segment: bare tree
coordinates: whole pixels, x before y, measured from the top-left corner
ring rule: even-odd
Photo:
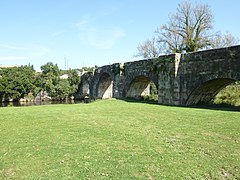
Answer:
[[[211,45],[211,38],[213,35],[211,32],[212,27],[213,17],[212,13],[208,5],[204,4],[198,4],[194,5],[187,1],[186,1],[179,4],[176,13],[171,15],[168,23],[160,27],[156,32],[159,35],[158,38],[160,44],[164,44],[167,46],[167,50],[174,53],[177,52],[182,52],[184,51],[189,52],[193,52],[203,48],[205,48]]]
[[[206,4],[193,4],[189,1],[182,1],[178,6],[176,13],[170,15],[168,23],[158,28],[155,32],[157,36],[149,40],[149,39],[142,43],[141,42],[137,48],[138,52],[137,56],[141,56],[145,58],[156,57],[162,53],[171,53],[194,52],[203,49],[217,48],[235,45],[240,41],[229,33],[223,35],[219,33],[213,31],[213,15],[208,5]]]
[[[231,46],[236,45],[239,43],[239,39],[235,37],[231,34],[228,31],[227,33],[223,35],[220,33],[217,34],[215,38],[212,39],[212,46],[210,47],[215,48],[219,48]]]
[[[137,48],[138,54],[134,56],[140,56],[144,58],[151,58],[158,57],[159,55],[160,50],[159,49],[157,41],[155,37],[151,38],[153,39],[148,39],[142,43],[139,44]]]

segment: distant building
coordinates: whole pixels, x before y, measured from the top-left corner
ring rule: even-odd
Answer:
[[[11,65],[5,66],[7,65],[3,66],[5,65],[0,65],[0,69],[12,68],[19,67],[16,65]]]
[[[60,79],[68,79],[69,75],[67,74],[63,74],[65,75],[60,76]]]
[[[82,73],[81,71],[78,70],[76,71],[79,77],[83,75],[84,73],[84,69]]]

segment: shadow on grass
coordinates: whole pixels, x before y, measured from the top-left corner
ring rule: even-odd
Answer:
[[[238,106],[233,106],[226,104],[202,104],[198,105],[194,105],[190,106],[187,107],[194,108],[207,109],[212,110],[227,111],[233,111],[240,112],[240,107]]]
[[[226,104],[200,104],[188,106],[182,106],[166,105],[158,104],[158,102],[154,100],[133,99],[134,98],[121,98],[118,100],[122,100],[127,102],[136,103],[141,103],[148,104],[159,105],[171,107],[178,107],[187,108],[204,109],[212,110],[227,111],[233,111],[240,112],[240,106],[233,106]]]
[[[120,100],[133,103],[137,103],[152,104],[159,105],[157,101],[153,100],[147,100],[141,99],[127,98],[118,98],[118,100]]]

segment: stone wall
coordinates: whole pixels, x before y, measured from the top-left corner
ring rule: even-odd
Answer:
[[[178,105],[180,104],[179,100],[180,92],[179,78],[178,74],[178,70],[180,59],[180,55],[178,54],[171,54],[173,55],[159,57],[161,58],[161,63],[159,63],[158,68],[159,69],[158,76],[158,82],[159,86],[158,91],[158,102],[159,104],[174,105]]]
[[[158,88],[158,104],[175,105],[188,105],[207,102],[211,100],[223,87],[237,80],[240,80],[240,46],[234,46],[225,48],[182,54],[174,54],[161,56],[157,58],[137,61],[124,63],[125,64],[117,63],[97,68],[89,84],[90,96],[94,98],[108,98],[112,97],[117,98],[123,98],[127,96],[137,96],[145,95],[149,93],[146,81],[152,81]]]
[[[181,61],[179,66],[179,70],[180,92],[181,92],[180,99],[180,104],[184,105],[188,105],[200,103],[204,103],[208,102],[223,88],[227,85],[237,80],[240,80],[240,46],[234,46],[232,47],[195,52],[195,53],[182,54]]]
[[[119,63],[115,63],[117,64],[108,65],[100,67],[95,70],[94,75],[90,84],[90,96],[93,98],[102,98],[103,94],[106,99],[107,96],[112,97],[119,97],[119,91],[120,77],[119,79],[120,73],[120,65]],[[106,82],[103,81],[105,80]],[[107,91],[109,92],[104,92]]]
[[[93,72],[86,72],[81,76],[80,83],[78,89],[78,91],[76,95],[75,94],[75,99],[82,100],[80,99],[84,99],[85,96],[89,96],[90,94],[90,85],[92,81],[93,77]]]
[[[110,98],[114,97],[113,96],[113,81],[109,74],[105,73],[104,73],[99,80],[98,84],[96,97],[99,98],[105,99]]]
[[[135,78],[130,85],[130,86],[127,91],[126,93],[126,97],[130,97],[133,98],[138,99],[145,96],[149,96],[150,94],[150,84],[149,86],[150,80],[144,76],[139,76]]]

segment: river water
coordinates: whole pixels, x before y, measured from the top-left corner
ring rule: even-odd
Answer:
[[[83,101],[71,100],[67,101],[40,101],[24,102],[0,102],[0,107],[12,107],[27,106],[36,106],[45,105],[64,104],[75,104],[84,103]]]

